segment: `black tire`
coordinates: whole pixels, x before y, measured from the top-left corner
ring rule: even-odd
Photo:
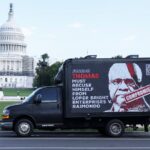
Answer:
[[[124,132],[125,127],[124,126],[123,122],[117,119],[112,119],[114,120],[111,120],[107,123],[106,128],[106,134],[111,137],[120,137]]]
[[[33,124],[30,120],[26,119],[20,119],[22,120],[18,120],[17,123],[16,123],[14,128],[17,135],[17,136],[22,137],[26,137],[31,136],[31,135],[33,132],[33,127],[34,129]]]

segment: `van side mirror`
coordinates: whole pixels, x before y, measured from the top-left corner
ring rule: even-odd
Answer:
[[[42,95],[41,94],[37,94],[34,100],[34,103],[37,104],[41,103],[42,99]]]

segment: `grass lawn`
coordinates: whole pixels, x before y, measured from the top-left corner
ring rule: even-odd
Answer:
[[[31,88],[3,88],[4,97],[5,96],[27,96],[35,89]]]
[[[0,119],[1,121],[2,113],[2,112],[4,108],[5,107],[9,105],[17,103],[18,102],[7,101],[9,102],[1,101],[0,102]]]

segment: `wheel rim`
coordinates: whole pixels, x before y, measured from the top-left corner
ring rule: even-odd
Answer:
[[[113,135],[119,135],[122,131],[122,126],[118,123],[114,123],[110,126],[110,130]]]
[[[21,124],[20,122],[19,129],[19,133],[25,135],[29,133],[31,128],[30,129],[30,125],[26,122],[22,122]]]

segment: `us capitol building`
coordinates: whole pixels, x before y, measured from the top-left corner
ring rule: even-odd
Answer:
[[[33,58],[26,55],[26,49],[27,45],[24,42],[24,36],[20,28],[16,26],[14,19],[13,5],[11,3],[10,5],[10,9],[8,15],[8,19],[0,28],[0,87],[6,87],[13,88],[18,87],[27,88],[31,88],[32,86],[34,75],[34,60]]]

